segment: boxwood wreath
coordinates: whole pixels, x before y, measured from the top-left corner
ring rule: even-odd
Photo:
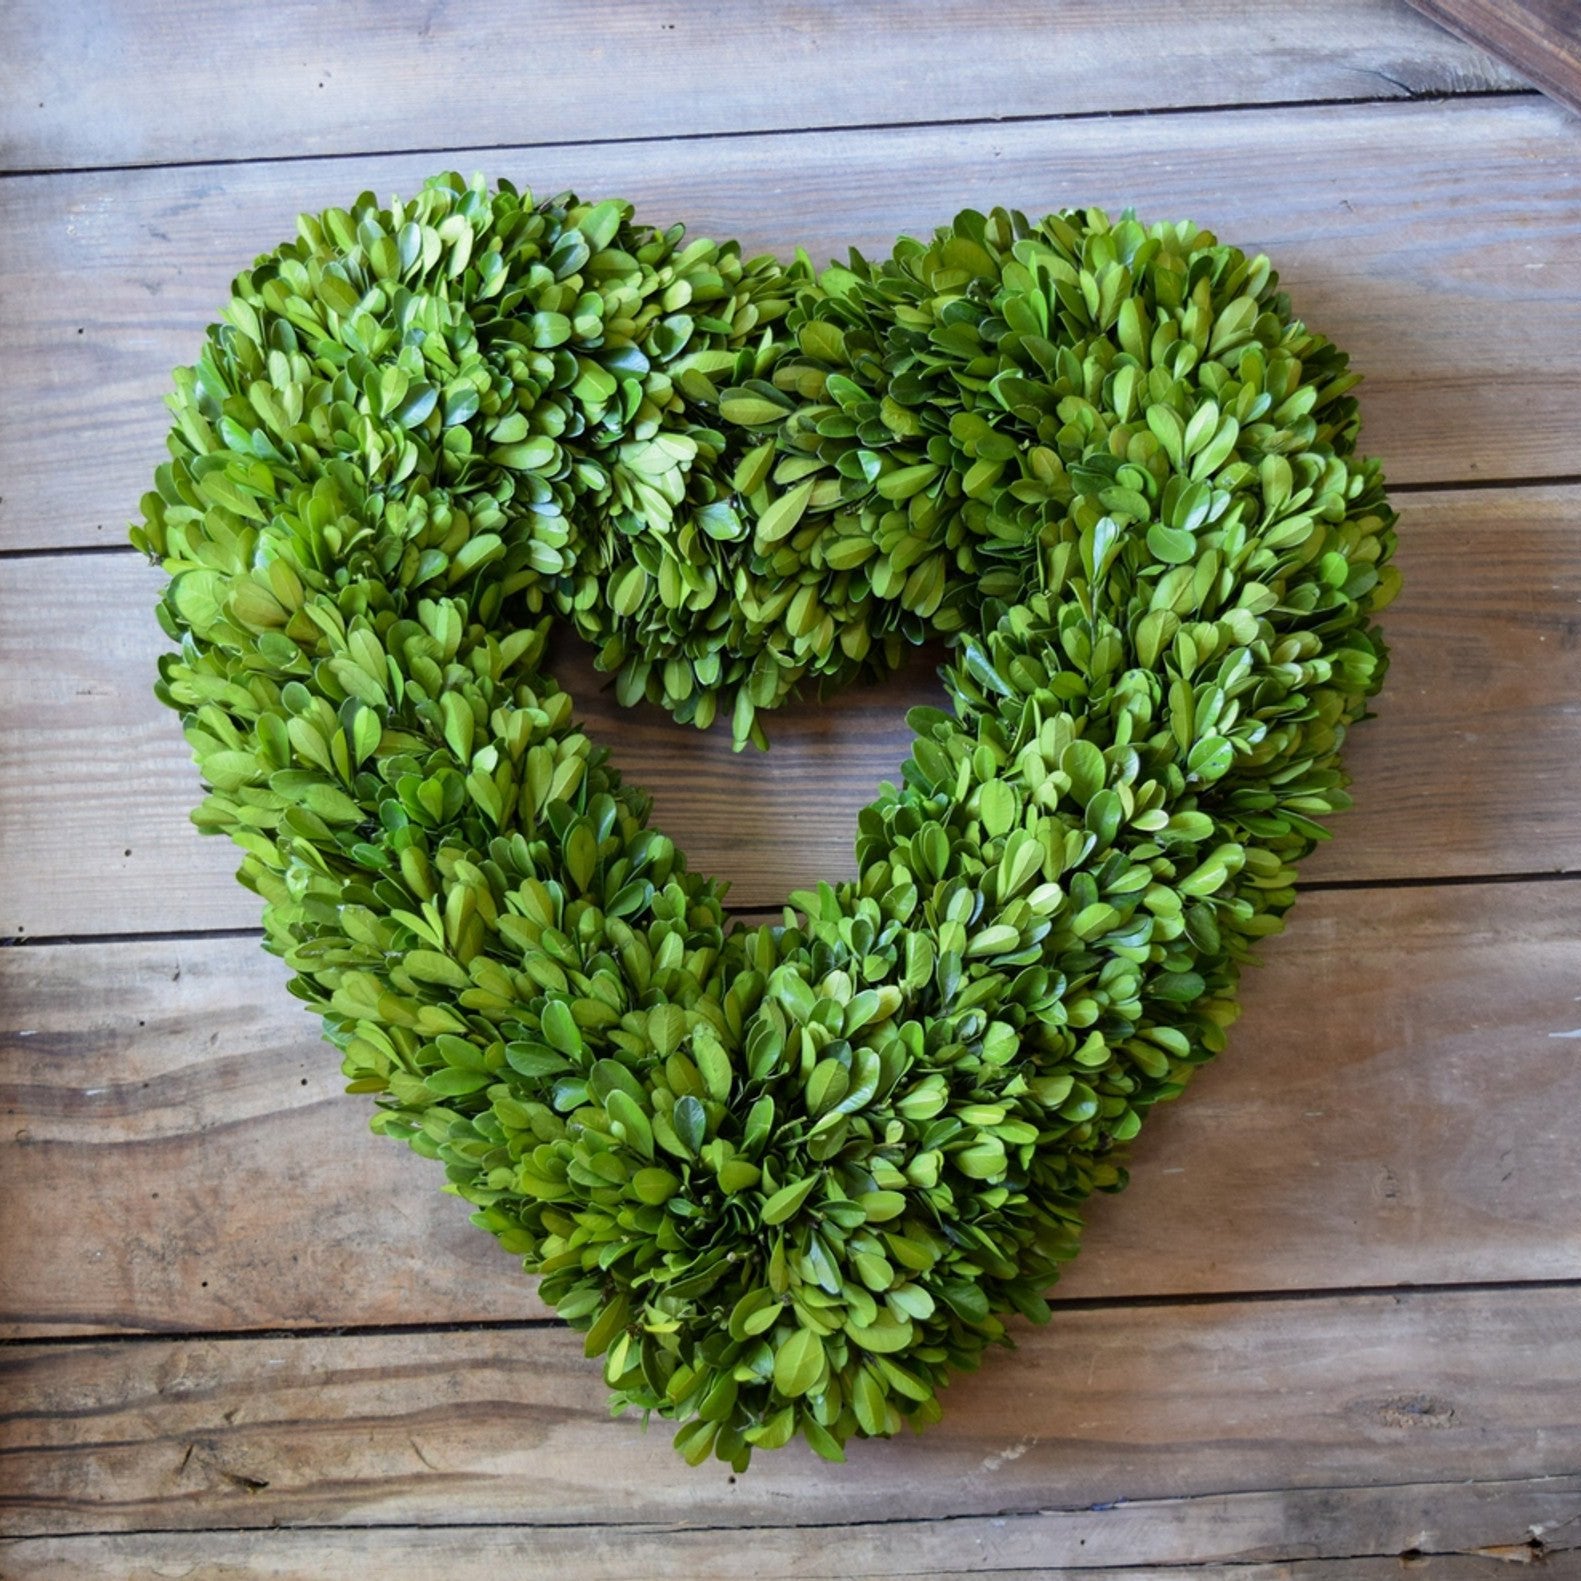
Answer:
[[[1293,903],[1295,868],[1347,800],[1339,751],[1387,665],[1372,617],[1395,592],[1393,520],[1376,463],[1353,456],[1359,421],[1345,354],[1292,318],[1271,266],[1190,225],[968,210],[934,236],[821,271],[637,223],[626,202],[549,198],[445,174],[410,201],[327,210],[241,275],[195,366],[176,371],[170,451],[131,538],[168,571],[158,697],[179,711],[209,792],[194,820],[245,849],[240,880],[263,897],[266,938],[342,1053],[350,1091],[379,1095],[374,1128],[432,1159],[602,1364],[614,1403],[676,1420],[679,1451],[736,1466],[799,1435],[819,1454],[939,1418],[939,1389],[1006,1337],[1005,1315],[1047,1318],[1046,1292],[1077,1249],[1083,1199],[1124,1185],[1123,1151],[1148,1112],[1224,1046],[1240,967]],[[763,716],[799,686],[878,676],[925,638],[948,638],[947,709],[913,709],[911,757],[858,818],[855,879],[791,896],[780,924],[732,924],[717,881],[691,872],[544,666],[556,617],[594,644],[623,704],[645,699],[700,727],[728,715],[736,742],[764,744]]]

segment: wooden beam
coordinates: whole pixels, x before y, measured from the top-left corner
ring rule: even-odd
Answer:
[[[1574,110],[1581,112],[1581,16],[1572,0],[1410,0],[1416,9]]]
[[[1573,767],[1581,753],[1581,649],[1576,643],[1581,562],[1571,551],[1581,519],[1581,487],[1402,496],[1403,595],[1384,621],[1396,658],[1377,724],[1357,728],[1348,754],[1359,809],[1334,821],[1337,838],[1307,865],[1308,879],[1378,880],[1581,869]],[[0,660],[13,683],[0,694],[0,819],[8,833],[8,859],[0,870],[0,934],[33,937],[257,926],[260,903],[232,880],[238,857],[227,841],[199,839],[186,821],[200,788],[176,721],[151,696],[157,654],[167,645],[151,614],[161,579],[132,555],[0,559]],[[651,707],[620,711],[581,649],[569,647],[562,674],[594,736],[617,743],[620,766],[655,795],[655,821],[677,839],[695,867],[732,879],[737,905],[778,906],[791,889],[852,873],[854,815],[898,769],[910,744],[903,711],[915,702],[940,700],[935,651],[921,653],[890,683],[789,706],[768,721],[773,750],[733,755],[726,731],[691,732]]]
[[[317,1581],[433,1581],[497,1581],[529,1560],[533,1574],[601,1581],[943,1581],[958,1577],[981,1581],[1150,1581],[1409,1581],[1419,1566],[1424,1581],[1491,1581],[1510,1563],[1543,1563],[1551,1576],[1577,1554],[1574,1517],[1581,1477],[1562,1476],[1522,1480],[1266,1491],[1096,1503],[1091,1507],[845,1525],[692,1527],[682,1520],[649,1526],[585,1525],[155,1532],[0,1541],[0,1567],[9,1581],[77,1581],[87,1575],[307,1578]]]
[[[1581,1312],[1572,1289],[1533,1288],[1067,1310],[948,1389],[943,1422],[920,1437],[853,1445],[848,1463],[831,1467],[800,1446],[763,1458],[739,1479],[718,1463],[689,1469],[672,1450],[665,1425],[609,1420],[600,1369],[583,1356],[581,1337],[563,1329],[29,1345],[0,1350],[0,1450],[5,1468],[0,1535],[273,1526],[553,1525],[816,1526],[910,1521],[1275,1490],[1379,1489],[1428,1483],[1516,1482],[1574,1474],[1581,1443]]]
[[[557,191],[627,195],[651,221],[684,220],[694,234],[740,237],[749,252],[788,252],[802,242],[819,262],[855,246],[882,253],[901,232],[925,232],[964,206],[1011,205],[1036,214],[1067,205],[1134,206],[1146,220],[1193,218],[1234,243],[1269,251],[1300,314],[1347,349],[1363,375],[1364,449],[1381,456],[1396,483],[1538,478],[1575,474],[1571,415],[1581,404],[1581,366],[1563,350],[1581,343],[1581,252],[1571,244],[1581,188],[1573,118],[1537,98],[1281,111],[1277,118],[1231,114],[727,138],[703,143],[658,142],[69,175],[0,182],[6,312],[0,319],[0,403],[16,417],[0,426],[0,549],[117,544],[164,454],[170,367],[193,360],[238,268],[292,233],[298,210],[349,201],[361,189],[408,193],[449,163]],[[896,171],[927,171],[926,181],[896,179]]]
[[[1235,0],[1205,0],[1186,11],[1166,0],[1136,0],[1120,29],[1104,0],[1067,0],[1054,10],[1033,0],[991,6],[867,0],[808,11],[748,8],[716,0],[658,9],[639,0],[602,0],[595,15],[573,0],[479,0],[459,8],[395,0],[349,19],[308,0],[281,0],[266,12],[192,0],[175,13],[157,0],[15,0],[7,9],[8,60],[0,103],[0,169],[27,170],[262,157],[277,158],[645,137],[692,138],[701,133],[1102,113],[1198,104],[1247,104],[1445,94],[1519,86],[1519,79],[1391,0],[1332,0],[1319,11],[1297,0],[1263,0],[1253,25]]]
[[[1067,1302],[1433,1283],[1553,1280],[1581,1275],[1581,1138],[1554,1117],[1581,1112],[1581,1066],[1566,1033],[1578,1023],[1573,941],[1581,934],[1581,883],[1315,894],[1246,986],[1247,1008],[1224,1057],[1199,1075],[1183,1101],[1158,1111],[1133,1150],[1131,1188],[1090,1204],[1086,1249],[1053,1294]],[[441,1186],[438,1168],[366,1130],[369,1099],[343,1095],[336,1057],[284,985],[284,969],[245,938],[0,950],[0,1201],[0,1332],[8,1336],[496,1321],[545,1317],[533,1285]]]

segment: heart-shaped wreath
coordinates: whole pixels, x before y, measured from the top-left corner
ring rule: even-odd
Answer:
[[[267,946],[294,967],[293,991],[321,1013],[354,1091],[382,1094],[374,1127],[433,1159],[603,1364],[615,1403],[675,1418],[685,1458],[746,1462],[800,1433],[818,1453],[938,1418],[937,1389],[1004,1336],[1003,1313],[1046,1318],[1045,1292],[1077,1249],[1082,1200],[1125,1183],[1119,1150],[1224,1042],[1240,965],[1294,901],[1294,863],[1327,833],[1314,819],[1346,804],[1338,752],[1387,663],[1369,618],[1394,593],[1393,518],[1376,464],[1352,456],[1358,421],[1344,354],[1291,318],[1271,267],[1189,225],[968,210],[933,238],[821,271],[635,224],[627,203],[550,199],[445,175],[410,202],[327,210],[241,277],[196,366],[177,371],[171,454],[131,536],[169,571],[158,696],[179,711],[210,792],[194,819],[246,849],[240,880],[263,896]],[[761,715],[810,677],[837,685],[894,667],[906,645],[944,634],[950,710],[914,709],[912,757],[858,819],[856,880],[793,896],[781,925],[731,925],[715,881],[690,873],[543,666],[554,613],[595,643],[623,704],[646,698],[703,727],[723,703],[738,742],[763,742]]]

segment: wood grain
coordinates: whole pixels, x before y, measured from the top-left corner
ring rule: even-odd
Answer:
[[[1508,1564],[1542,1561],[1544,1576],[1575,1575],[1575,1520],[1581,1477],[1560,1476],[1525,1480],[1197,1495],[1167,1500],[1121,1500],[1085,1508],[841,1525],[690,1528],[683,1524],[278,1530],[88,1536],[0,1541],[0,1572],[10,1581],[77,1581],[86,1574],[112,1574],[136,1581],[179,1575],[186,1581],[364,1581],[371,1571],[383,1581],[493,1581],[528,1560],[538,1574],[596,1581],[936,1581],[969,1576],[976,1581],[1090,1581],[1095,1573],[1121,1581],[1406,1581],[1482,1581],[1509,1576]]]
[[[1569,107],[1581,113],[1581,16],[1572,0],[1410,0],[1417,10],[1508,65],[1511,69]]]
[[[1581,486],[1413,495],[1401,499],[1404,593],[1385,621],[1396,659],[1376,723],[1356,730],[1349,755],[1359,809],[1336,821],[1337,838],[1307,865],[1309,878],[1358,880],[1570,870],[1581,867],[1581,801],[1572,767],[1581,753],[1581,560],[1572,552],[1581,518]],[[14,682],[0,697],[0,825],[6,829],[8,859],[0,868],[0,933],[30,937],[257,926],[258,900],[232,881],[237,858],[228,842],[197,838],[186,817],[200,797],[183,736],[149,690],[164,640],[151,615],[160,576],[131,555],[23,557],[0,562],[0,662]],[[890,683],[790,706],[771,722],[771,752],[731,754],[726,731],[685,731],[653,708],[619,711],[580,651],[561,670],[593,732],[618,744],[622,768],[655,795],[655,821],[679,841],[695,866],[733,880],[732,900],[743,907],[777,906],[792,888],[852,873],[854,815],[899,768],[908,743],[903,710],[941,695],[926,651]]]
[[[0,1116],[0,1200],[0,1333],[220,1329],[545,1317],[547,1313],[518,1263],[468,1223],[468,1205],[440,1193],[441,1179],[413,1155],[368,1133],[369,1104],[345,1096],[336,1054],[319,1039],[317,1021],[285,993],[286,970],[249,938],[105,946],[67,946],[0,953]]]
[[[802,1449],[765,1457],[739,1480],[718,1464],[692,1470],[674,1454],[664,1426],[609,1421],[600,1371],[583,1357],[581,1337],[561,1329],[23,1346],[0,1351],[0,1528],[6,1535],[273,1525],[678,1524],[693,1527],[895,1522],[1229,1493],[1574,1476],[1581,1423],[1581,1313],[1573,1289],[1534,1288],[1068,1310],[950,1388],[944,1422],[920,1437],[853,1445],[848,1464],[830,1467]]]
[[[1295,0],[1264,0],[1251,18],[1236,0],[1208,0],[1185,11],[1164,0],[1141,0],[1126,10],[1122,69],[1116,69],[1116,21],[1102,0],[1066,0],[1056,8],[1021,0],[984,8],[967,0],[744,6],[720,0],[658,8],[638,0],[603,0],[594,12],[570,0],[486,1],[461,7],[407,0],[359,9],[352,20],[309,0],[281,0],[264,11],[201,0],[172,11],[157,0],[18,0],[7,9],[8,62],[0,79],[0,168],[10,170],[497,146],[832,126],[1101,113],[1202,103],[1235,104],[1431,95],[1521,86],[1521,79],[1391,0],[1335,0],[1318,11]]]
[[[164,452],[169,368],[192,359],[239,266],[292,232],[297,210],[347,202],[358,190],[410,191],[447,164],[515,177],[546,193],[570,186],[593,195],[621,193],[657,222],[684,218],[694,234],[738,235],[750,252],[788,251],[800,241],[821,261],[853,245],[884,252],[901,232],[925,231],[966,205],[1010,204],[1034,212],[1075,204],[1134,205],[1146,219],[1192,216],[1232,241],[1270,252],[1300,313],[1350,351],[1364,383],[1365,443],[1397,482],[1541,478],[1575,473],[1572,414],[1581,403],[1581,365],[1564,349],[1581,343],[1581,251],[1572,244],[1581,188],[1575,121],[1537,97],[1486,101],[1054,123],[737,137],[708,142],[627,144],[71,175],[0,181],[0,400],[17,418],[0,425],[0,548],[118,543]]]
[[[1246,987],[1247,1008],[1224,1058],[1199,1075],[1186,1099],[1155,1114],[1133,1152],[1129,1191],[1091,1203],[1085,1251],[1054,1293],[1059,1300],[1108,1300],[1234,1292],[1581,1278],[1581,1139],[1556,1117],[1581,1112],[1581,1065],[1566,1034],[1577,1021],[1575,939],[1581,935],[1581,883],[1314,894]],[[544,1316],[532,1284],[448,1195],[434,1166],[367,1132],[368,1099],[343,1096],[336,1057],[283,985],[284,969],[247,938],[0,950],[0,1332],[8,1336],[496,1321]]]

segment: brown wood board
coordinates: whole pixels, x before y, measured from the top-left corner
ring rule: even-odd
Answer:
[[[278,0],[267,9],[188,0],[176,9],[155,0],[12,0],[6,12],[7,59],[0,71],[0,168],[15,170],[555,143],[766,130],[1106,113],[1184,105],[1396,98],[1522,87],[1521,79],[1392,0],[1333,0],[1319,9],[1298,0],[1263,0],[1252,13],[1236,0],[1133,0],[1119,25],[1106,0],[1006,0],[988,7],[961,0],[882,0],[772,7],[707,0],[662,8],[636,0],[601,0],[596,9],[567,0],[476,0],[464,6],[393,0],[346,15],[310,0]]]
[[[1089,1204],[1085,1250],[1053,1293],[1062,1302],[1452,1282],[1581,1279],[1581,1141],[1561,1117],[1581,1111],[1575,939],[1581,936],[1581,882],[1313,894],[1245,983],[1246,1010],[1225,1056],[1197,1077],[1186,1099],[1156,1111],[1132,1151],[1132,1186]],[[0,1333],[15,1336],[126,1330],[196,1331],[513,1320],[547,1315],[514,1260],[468,1222],[466,1205],[440,1192],[440,1169],[365,1129],[371,1100],[342,1094],[336,1052],[318,1041],[316,1022],[284,990],[285,969],[246,938],[33,947],[0,952],[0,1201]]]
[[[1572,1287],[1190,1302],[1060,1311],[1041,1329],[1017,1325],[1018,1351],[996,1354],[950,1387],[945,1420],[922,1435],[854,1445],[847,1464],[832,1467],[803,1449],[766,1457],[740,1478],[718,1463],[690,1469],[673,1452],[664,1423],[610,1422],[600,1370],[586,1361],[580,1336],[561,1328],[33,1345],[0,1350],[0,1533],[324,1525],[671,1523],[694,1527],[893,1522],[1279,1489],[1308,1490],[1574,1476],[1574,1424],[1581,1419],[1581,1310]]]
[[[171,1532],[0,1540],[0,1572],[10,1581],[78,1581],[87,1574],[211,1581],[288,1577],[314,1581],[497,1581],[526,1563],[532,1574],[595,1581],[919,1581],[971,1576],[974,1581],[1130,1581],[1440,1581],[1508,1581],[1511,1563],[1541,1563],[1543,1577],[1577,1574],[1575,1516],[1581,1477],[1557,1476],[1519,1480],[1194,1495],[1182,1499],[1097,1501],[1090,1507],[835,1525],[689,1527],[677,1521],[625,1527],[607,1524]],[[1342,1545],[1349,1551],[1339,1559],[1288,1557]]]
[[[1581,113],[1581,12],[1572,0],[1410,0],[1417,10],[1477,47],[1570,108]]]
[[[1357,881],[1581,869],[1581,824],[1573,766],[1581,752],[1581,562],[1569,552],[1581,527],[1581,486],[1401,496],[1403,595],[1383,620],[1395,657],[1376,723],[1357,727],[1347,752],[1358,808],[1334,820],[1336,838],[1307,864],[1308,879]],[[0,661],[12,683],[0,696],[0,817],[9,857],[0,869],[0,931],[15,938],[258,926],[260,902],[232,878],[240,856],[225,840],[199,837],[186,820],[201,793],[178,722],[151,695],[157,655],[167,644],[151,613],[162,579],[131,553],[0,559]],[[939,649],[919,652],[898,679],[792,705],[769,718],[770,752],[732,754],[725,729],[699,733],[650,707],[619,710],[583,650],[569,645],[561,672],[592,732],[617,746],[617,763],[655,796],[655,822],[680,842],[694,866],[733,881],[732,902],[745,907],[779,906],[794,888],[851,874],[855,815],[909,752],[906,707],[940,700]]]
[[[820,263],[854,245],[878,253],[903,232],[925,232],[966,205],[1010,204],[1033,213],[1075,204],[1133,205],[1146,219],[1192,218],[1238,244],[1269,251],[1300,314],[1347,349],[1363,379],[1363,446],[1398,484],[1574,475],[1573,415],[1581,401],[1581,250],[1573,245],[1581,182],[1571,115],[1537,98],[1208,115],[1188,114],[1040,124],[721,138],[701,145],[656,143],[432,155],[80,174],[0,181],[0,401],[15,416],[0,426],[0,549],[118,544],[164,453],[170,368],[194,359],[239,267],[292,234],[297,211],[345,202],[370,186],[386,198],[450,164],[511,176],[547,193],[572,185],[587,195],[624,194],[654,221],[684,220],[693,234],[739,237],[749,252],[788,252],[800,241]]]

